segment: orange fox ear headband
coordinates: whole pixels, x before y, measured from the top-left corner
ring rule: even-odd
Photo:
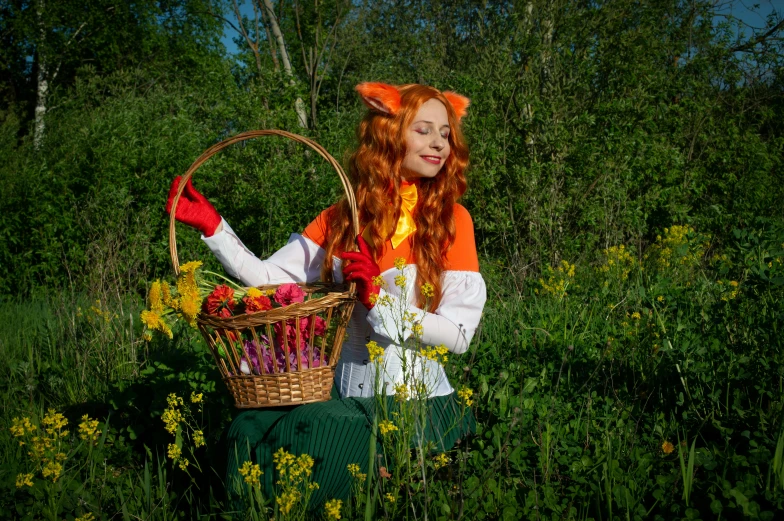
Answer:
[[[375,82],[365,82],[356,86],[355,89],[360,95],[364,103],[370,108],[388,114],[394,115],[398,113],[401,103],[401,95],[396,86]],[[460,121],[467,113],[467,109],[470,103],[469,98],[453,92],[447,91],[442,93],[454,110]]]

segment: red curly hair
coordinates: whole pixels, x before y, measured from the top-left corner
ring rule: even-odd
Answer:
[[[440,172],[434,178],[420,178],[418,189],[418,202],[413,214],[416,226],[411,253],[417,268],[416,292],[426,282],[434,287],[434,295],[430,300],[431,311],[437,308],[441,298],[441,273],[446,269],[448,252],[455,240],[454,205],[466,190],[465,172],[469,161],[468,149],[460,128],[460,117],[449,99],[435,88],[416,84],[397,86],[400,93],[400,107],[392,114],[371,110],[360,123],[357,134],[359,144],[349,159],[349,176],[356,194],[361,228],[370,228],[369,246],[377,259],[384,245],[394,232],[394,226],[400,214],[401,202],[399,191],[402,177],[401,168],[406,152],[406,133],[420,107],[430,99],[438,99],[446,107],[450,129],[448,140],[451,148],[451,152]],[[332,256],[353,249],[355,239],[351,225],[350,209],[344,196],[329,214],[328,234],[325,241],[326,257],[322,270],[323,280],[332,280]],[[424,298],[418,292],[417,299],[420,307],[424,307]]]

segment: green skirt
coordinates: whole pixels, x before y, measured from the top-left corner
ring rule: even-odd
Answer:
[[[227,434],[228,450],[226,485],[229,499],[235,502],[242,496],[240,488],[244,486],[238,470],[247,460],[259,464],[263,473],[261,477],[262,491],[267,498],[275,497],[273,454],[281,447],[296,456],[305,453],[314,459],[312,480],[320,485],[311,498],[310,507],[317,508],[330,499],[346,499],[350,493],[351,480],[347,465],[354,463],[359,465],[362,473],[367,473],[369,448],[372,422],[376,398],[353,398],[339,399],[334,391],[330,401],[285,408],[258,409],[243,411],[234,419]],[[457,440],[475,432],[475,420],[470,410],[462,407],[454,394],[428,399],[428,420],[424,436],[426,442],[435,442],[438,453],[451,449]],[[394,408],[393,397],[387,397],[389,409]]]

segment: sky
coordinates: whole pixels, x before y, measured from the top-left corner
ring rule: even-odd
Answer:
[[[748,37],[753,33],[752,28],[764,28],[766,24],[766,18],[774,12],[780,16],[784,15],[784,0],[718,0],[722,4],[721,15],[731,15],[739,19],[745,24],[749,26],[745,31],[745,36]],[[236,54],[238,50],[237,46],[232,40],[239,35],[226,23],[222,40],[229,54]],[[250,0],[238,0],[241,13],[253,19],[253,11]],[[713,22],[718,23],[726,18],[718,15]],[[234,13],[227,13],[227,18],[236,20]]]

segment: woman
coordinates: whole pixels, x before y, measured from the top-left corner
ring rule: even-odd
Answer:
[[[336,372],[336,386],[340,399],[292,408],[243,412],[234,420],[229,433],[229,486],[240,463],[251,457],[262,466],[268,495],[272,487],[271,454],[280,446],[295,454],[308,453],[316,460],[313,479],[321,485],[312,502],[345,497],[349,490],[348,463],[359,463],[366,473],[369,430],[368,416],[377,376],[366,346],[370,340],[385,348],[383,370],[377,379],[387,395],[395,394],[395,384],[400,381],[407,349],[399,345],[411,331],[388,331],[394,321],[389,306],[374,305],[386,296],[408,295],[408,312],[415,314],[422,327],[422,345],[443,345],[455,355],[465,352],[477,327],[486,298],[485,284],[479,272],[472,221],[467,211],[455,201],[466,191],[465,173],[469,153],[459,128],[470,100],[462,96],[421,85],[394,86],[378,83],[364,83],[355,88],[370,110],[358,128],[359,146],[350,159],[350,175],[357,197],[362,235],[353,237],[349,207],[345,199],[321,213],[301,234],[291,234],[288,244],[264,261],[250,252],[209,202],[189,183],[177,207],[176,219],[197,228],[228,273],[250,286],[291,282],[310,282],[318,280],[355,281],[360,305],[355,306]],[[421,376],[429,398],[430,426],[426,436],[447,451],[458,438],[473,429],[473,417],[460,417],[453,390],[440,364],[432,360]],[[395,285],[394,280],[400,273],[394,265],[395,258],[404,258],[405,289]],[[172,184],[167,211],[177,188],[179,178]],[[428,296],[422,295],[421,287],[428,283]],[[360,252],[351,252],[355,240]]]

